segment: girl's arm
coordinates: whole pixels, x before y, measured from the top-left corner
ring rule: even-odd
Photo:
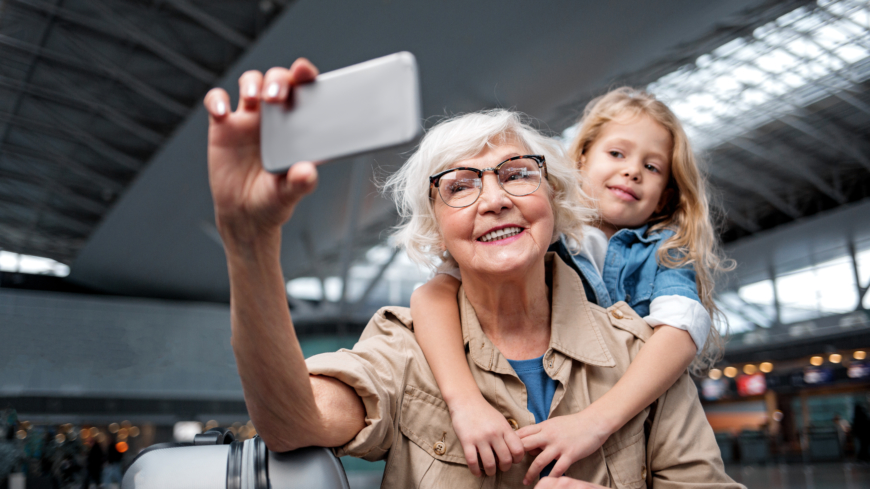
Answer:
[[[570,465],[594,452],[614,433],[668,390],[685,371],[694,358],[697,350],[694,341],[687,331],[668,326],[659,326],[638,353],[621,379],[608,392],[585,409],[573,415],[558,417],[520,429],[517,433],[522,439],[526,450],[542,449],[542,453],[535,458],[524,479],[524,484],[528,484],[535,480],[540,471],[552,461],[558,459],[549,476],[560,477]]]
[[[467,362],[461,330],[457,300],[459,281],[447,274],[438,274],[428,282],[414,291],[411,298],[411,311],[418,342],[428,362],[449,409],[454,430],[463,448],[468,466],[474,475],[482,476],[478,461],[478,452],[485,472],[489,476],[495,475],[497,466],[503,471],[510,469],[512,463],[519,463],[524,455],[523,445],[504,417],[485,400],[473,378]]]

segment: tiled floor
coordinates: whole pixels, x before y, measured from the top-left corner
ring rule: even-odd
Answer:
[[[760,488],[767,489],[861,489],[870,488],[870,464],[841,463],[798,465],[787,465],[783,464],[764,466],[727,466],[726,470],[730,476],[750,489]]]

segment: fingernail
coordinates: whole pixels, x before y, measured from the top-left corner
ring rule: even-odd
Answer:
[[[279,86],[277,83],[274,83],[270,84],[267,90],[267,96],[271,97],[275,97],[278,95],[279,91]]]
[[[250,97],[256,97],[257,93],[257,88],[255,84],[250,84],[248,87],[247,91],[247,95]]]
[[[221,116],[225,114],[226,112],[226,106],[224,102],[219,100],[216,104],[215,109],[216,114]]]

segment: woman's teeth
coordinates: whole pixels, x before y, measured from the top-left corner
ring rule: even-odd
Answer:
[[[498,240],[510,237],[518,234],[522,232],[524,228],[516,227],[508,227],[488,233],[478,239],[479,241],[486,242]]]

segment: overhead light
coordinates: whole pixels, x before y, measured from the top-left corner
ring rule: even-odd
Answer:
[[[837,353],[834,353],[829,356],[829,361],[832,363],[836,364],[840,363],[842,359],[841,355]]]
[[[669,105],[682,122],[697,149],[708,149],[833,94],[850,88],[870,78],[870,67],[866,62],[870,54],[866,40],[870,34],[867,21],[870,5],[866,2],[819,0],[817,4],[799,7],[756,29],[748,36],[737,38],[650,84],[647,89]]]
[[[770,362],[762,362],[759,366],[759,370],[764,373],[770,373],[773,369],[773,364]]]
[[[734,378],[737,374],[737,370],[734,366],[729,366],[724,369],[724,375],[729,378]]]
[[[743,372],[748,375],[752,375],[752,374],[756,373],[757,369],[755,365],[751,364],[745,364],[743,368]]]
[[[722,371],[719,369],[714,368],[709,371],[709,378],[716,380],[720,379],[722,375]]]
[[[866,352],[864,351],[858,350],[860,351],[855,351],[853,354],[853,358],[857,360],[864,360],[866,357]]]
[[[815,366],[819,366],[823,364],[824,361],[822,356],[812,356],[810,360],[811,365]]]

